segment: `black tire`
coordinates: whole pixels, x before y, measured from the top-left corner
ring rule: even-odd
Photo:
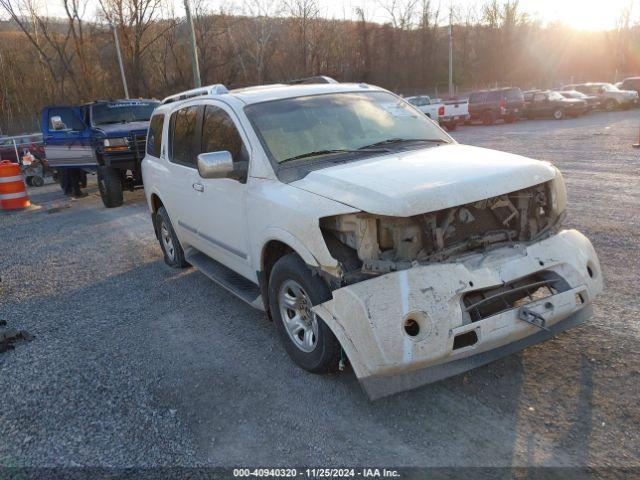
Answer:
[[[33,183],[32,178],[34,178],[30,176],[25,178],[25,184],[28,186],[33,186]]]
[[[510,124],[515,122],[516,121],[516,117],[512,115],[507,115],[509,116],[504,117],[504,121],[506,124]]]
[[[448,132],[449,131],[455,131],[457,128],[457,123],[455,122],[448,122],[444,124],[444,125]]]
[[[317,323],[317,333],[313,350],[308,352],[304,351],[296,344],[286,328],[281,312],[279,298],[280,290],[292,281],[299,285],[307,296],[313,306],[323,303],[331,298],[331,293],[329,287],[319,276],[312,273],[302,259],[297,254],[293,253],[281,257],[274,266],[270,274],[268,292],[270,310],[280,338],[288,354],[295,363],[302,368],[312,373],[327,373],[337,371],[339,363],[341,348],[339,343],[328,326],[318,316],[314,318]]]
[[[553,118],[557,120],[561,120],[564,118],[565,114],[563,110],[561,109],[556,109],[553,114]]]
[[[123,203],[123,193],[122,176],[119,170],[112,167],[99,166],[97,173],[99,190],[103,203],[106,208],[112,208],[121,206]]]
[[[494,114],[490,111],[484,111],[482,115],[482,121],[483,125],[488,126],[493,125],[495,121]]]
[[[159,242],[162,250],[165,263],[173,268],[185,268],[190,265],[185,259],[183,249],[173,228],[167,212],[164,207],[160,207],[155,215],[154,224]]]
[[[616,110],[618,107],[618,103],[616,100],[612,99],[607,99],[604,104],[604,107],[606,111],[610,112]]]
[[[32,179],[31,180],[31,185],[35,187],[42,187],[44,184],[44,178],[38,175],[36,175],[28,178]]]

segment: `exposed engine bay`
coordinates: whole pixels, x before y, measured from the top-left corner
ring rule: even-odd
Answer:
[[[330,252],[340,263],[341,273],[340,283],[346,285],[377,275],[410,268],[416,265],[444,261],[457,255],[485,249],[489,246],[511,242],[527,242],[536,241],[551,233],[558,226],[562,211],[554,204],[553,182],[548,182],[521,190],[472,203],[405,218],[377,216],[365,213],[350,214],[320,219],[320,227]]]

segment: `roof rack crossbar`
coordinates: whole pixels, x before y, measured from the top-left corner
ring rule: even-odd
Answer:
[[[166,104],[191,98],[199,96],[210,95],[218,95],[228,93],[228,89],[222,84],[215,84],[207,86],[190,90],[166,97],[162,102],[162,104]]]
[[[306,84],[311,84],[328,83],[335,84],[340,83],[333,78],[326,76],[312,76],[288,81],[285,83],[289,85]]]

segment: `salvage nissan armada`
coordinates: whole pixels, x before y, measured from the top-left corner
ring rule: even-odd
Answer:
[[[269,314],[292,361],[312,373],[336,371],[348,361],[371,400],[463,372],[542,341],[588,319],[593,299],[603,288],[601,268],[591,242],[578,231],[560,228],[568,201],[562,175],[552,164],[492,150],[461,145],[405,100],[381,88],[365,84],[341,84],[324,76],[301,82],[230,90],[219,84],[167,97],[151,117],[142,172],[154,228],[167,264],[178,269],[192,265],[232,293]]]

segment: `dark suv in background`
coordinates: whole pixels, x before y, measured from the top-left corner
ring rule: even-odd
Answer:
[[[496,120],[501,119],[506,123],[512,123],[518,118],[524,106],[524,98],[521,90],[517,87],[478,91],[472,92],[469,96],[469,113],[472,121],[481,121],[485,125],[492,125]]]

